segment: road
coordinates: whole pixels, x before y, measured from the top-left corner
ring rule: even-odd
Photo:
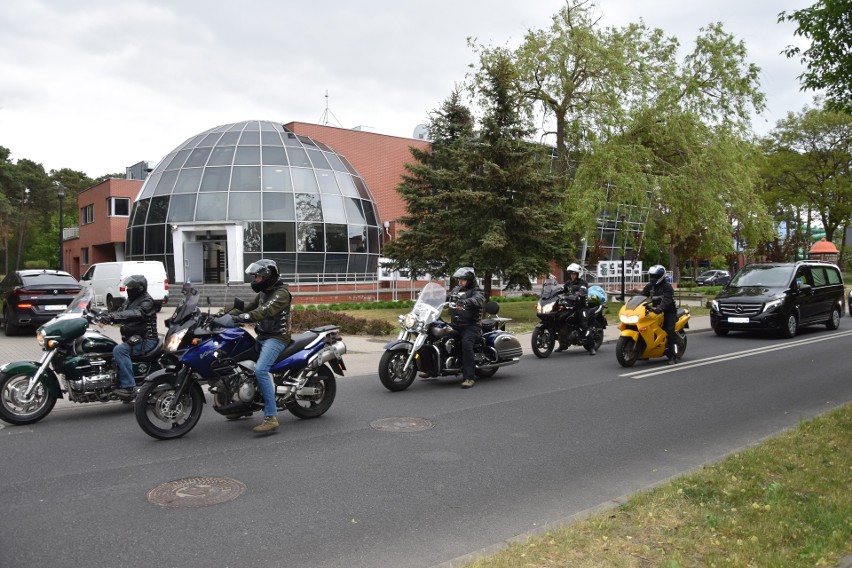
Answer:
[[[184,567],[285,565],[323,567],[436,567],[518,535],[529,533],[708,463],[852,400],[852,387],[844,354],[852,338],[846,319],[839,330],[807,329],[790,341],[767,336],[692,334],[684,362],[672,368],[657,362],[640,362],[630,370],[616,363],[613,345],[605,345],[595,358],[576,348],[541,361],[529,355],[469,390],[458,389],[458,380],[421,380],[402,393],[386,392],[372,371],[342,378],[334,407],[321,419],[301,421],[285,413],[279,435],[256,439],[249,431],[255,420],[228,422],[207,407],[197,428],[181,440],[153,441],[137,427],[130,405],[65,405],[34,426],[0,428],[0,566]],[[147,501],[148,492],[165,482],[199,476],[232,478],[245,484],[245,493],[228,503],[193,509],[164,508]],[[433,427],[416,433],[377,430],[375,421],[392,417],[428,419]]]

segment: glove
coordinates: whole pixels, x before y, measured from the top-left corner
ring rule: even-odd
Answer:
[[[658,314],[662,313],[662,310],[658,307],[651,307],[647,310],[653,313]]]
[[[108,312],[104,312],[96,315],[96,322],[104,324],[113,324],[113,318]]]
[[[224,315],[214,318],[213,322],[216,326],[224,328],[230,328],[235,327],[235,323],[233,317],[229,314],[224,314]]]
[[[237,320],[243,323],[247,323],[251,321],[251,317],[249,313],[244,313],[237,316]]]

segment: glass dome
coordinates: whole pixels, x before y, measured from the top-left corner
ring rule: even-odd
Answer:
[[[215,283],[246,281],[244,267],[262,257],[275,260],[283,277],[290,282],[330,282],[376,280],[380,249],[379,219],[372,195],[360,175],[345,158],[318,141],[291,132],[279,124],[265,121],[247,121],[212,128],[190,139],[163,158],[144,183],[133,207],[127,230],[126,256],[128,260],[162,260],[174,282]]]

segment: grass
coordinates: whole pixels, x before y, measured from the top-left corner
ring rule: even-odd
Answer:
[[[501,303],[499,316],[512,318],[512,321],[507,323],[506,330],[517,333],[531,332],[539,320],[536,315],[536,301],[528,301]],[[384,320],[393,324],[396,330],[398,326],[397,316],[403,314],[406,310],[392,309],[360,309],[342,312],[353,317]],[[618,325],[618,312],[622,304],[618,302],[612,302],[607,305],[605,314],[610,325]],[[692,315],[707,315],[710,311],[705,307],[699,307],[689,306]]]
[[[516,544],[495,555],[464,565],[468,568],[541,568],[560,567],[585,568],[694,567],[796,567],[835,566],[852,549],[852,407],[848,404],[774,438],[657,488],[633,496],[622,506]]]

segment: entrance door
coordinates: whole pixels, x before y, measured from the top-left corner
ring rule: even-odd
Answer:
[[[226,282],[227,269],[226,262],[227,240],[219,241],[203,241],[204,246],[203,255],[204,263],[203,267],[204,273],[204,282],[211,284],[220,284]]]
[[[184,242],[184,277],[186,282],[190,282],[198,284],[204,283],[204,243],[198,241]]]

